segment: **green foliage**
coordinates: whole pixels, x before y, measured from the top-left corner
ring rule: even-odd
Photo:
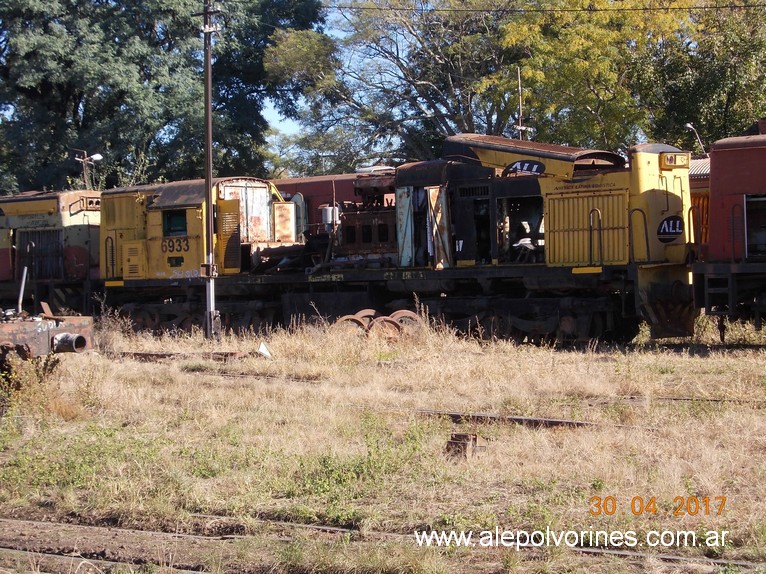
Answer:
[[[548,10],[519,14],[506,25],[505,43],[522,48],[528,55],[522,65],[522,80],[525,91],[525,102],[538,140],[609,149],[621,148],[636,141],[639,129],[646,123],[647,110],[636,106],[631,88],[630,75],[632,59],[654,45],[679,25],[683,12],[657,10],[654,0],[642,0],[632,3],[629,10],[616,10],[613,2],[606,0],[579,0],[575,2],[559,0],[541,4]],[[638,10],[642,6],[651,9],[646,11]]]
[[[363,435],[366,448],[365,453],[349,456],[339,456],[332,452],[302,458],[295,479],[295,490],[289,491],[287,496],[298,496],[305,495],[324,496],[331,500],[355,499],[364,495],[370,488],[374,488],[384,479],[411,467],[422,447],[423,436],[422,431],[417,425],[411,425],[401,439],[396,439],[377,417],[366,414],[362,422]]]
[[[681,1],[638,0],[627,4],[603,0],[536,2],[505,8],[479,0],[464,2],[441,0],[424,5],[403,0],[377,0],[358,4],[366,9],[345,11],[336,26],[341,32],[334,53],[330,43],[296,37],[277,45],[270,57],[290,64],[273,66],[279,77],[290,76],[311,85],[301,119],[307,129],[285,149],[300,165],[299,174],[328,173],[323,167],[337,154],[362,160],[398,162],[439,157],[442,138],[461,131],[516,137],[519,112],[517,69],[521,72],[523,124],[533,130],[534,140],[621,151],[648,138],[699,151],[694,133],[685,129],[687,121],[697,126],[705,142],[740,133],[766,112],[763,59],[766,51],[766,34],[760,25],[766,9],[758,3],[712,9],[702,1],[690,8]],[[312,149],[322,149],[322,163],[310,158]],[[333,76],[328,65],[340,62]],[[342,136],[327,139],[329,132]]]
[[[191,0],[150,0],[142,2],[79,0],[73,2],[24,0],[0,1],[0,109],[3,113],[2,136],[12,144],[0,146],[0,185],[7,190],[81,185],[81,164],[74,160],[82,151],[101,153],[105,159],[97,167],[106,187],[126,183],[142,183],[148,180],[201,177],[203,161],[203,101],[201,19],[193,15],[202,7]],[[315,0],[266,1],[228,3],[215,49],[214,78],[214,115],[215,163],[221,175],[235,172],[257,174],[263,170],[259,146],[266,125],[261,113],[265,96],[280,93],[278,84],[266,82],[262,56],[275,30],[285,27],[308,29],[318,21],[320,4]],[[298,93],[294,89],[283,100],[288,101]]]
[[[689,20],[673,34],[669,34],[647,52],[636,59],[636,72],[634,76],[634,89],[641,106],[651,110],[651,119],[647,132],[652,136],[700,152],[694,133],[685,129],[685,124],[690,121],[698,131],[704,144],[708,145],[718,139],[742,133],[750,127],[756,119],[766,114],[766,95],[763,90],[766,73],[762,64],[766,47],[766,32],[760,24],[766,16],[766,8],[760,3],[746,3],[735,9],[709,10],[700,2],[700,8],[691,10]]]
[[[111,465],[120,465],[129,460],[133,465],[153,460],[157,455],[156,445],[133,439],[124,441],[118,429],[89,424],[81,433],[74,435],[41,436],[31,441],[0,468],[0,494],[6,496],[10,494],[23,495],[31,488],[92,488],[109,481],[112,474]]]
[[[279,68],[281,74],[292,73],[295,79],[310,77],[314,89],[306,92],[307,102],[302,119],[312,135],[301,144],[314,143],[321,135],[331,131],[346,138],[356,151],[355,155],[369,163],[429,159],[440,156],[443,138],[453,133],[475,131],[500,135],[512,133],[518,102],[511,89],[516,83],[516,63],[521,56],[517,49],[502,46],[502,23],[507,13],[485,0],[439,0],[424,9],[422,4],[408,0],[385,0],[372,3],[351,2],[361,7],[381,9],[350,10],[334,23],[341,35],[334,54],[327,43],[302,65],[286,53],[290,44],[280,45],[279,56],[292,64]],[[334,75],[330,74],[327,63],[338,65]],[[322,64],[316,63],[316,55],[323,55]]]

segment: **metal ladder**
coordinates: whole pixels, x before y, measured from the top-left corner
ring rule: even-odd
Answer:
[[[705,286],[705,314],[718,316],[731,315],[736,307],[736,276],[732,274],[711,274],[705,276],[704,284]]]

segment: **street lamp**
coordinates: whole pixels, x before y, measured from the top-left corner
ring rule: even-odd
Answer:
[[[89,182],[88,173],[88,165],[94,166],[96,161],[101,161],[104,157],[98,153],[88,156],[87,151],[71,148],[76,152],[82,156],[76,157],[76,161],[81,162],[83,171],[83,181],[86,189],[92,188]]]
[[[693,131],[696,137],[698,143],[702,151],[703,157],[709,157],[706,151],[699,135],[697,131],[691,123],[686,123],[684,127],[688,131]]]

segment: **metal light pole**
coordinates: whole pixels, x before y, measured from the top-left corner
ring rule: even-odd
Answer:
[[[74,148],[70,148],[71,150],[81,154],[81,157],[75,157],[75,160],[82,163],[83,175],[83,182],[86,189],[92,189],[88,176],[88,165],[94,166],[96,161],[101,161],[104,157],[98,153],[88,156],[87,151]]]
[[[206,197],[206,259],[202,267],[202,274],[206,281],[206,311],[204,325],[204,332],[206,339],[220,338],[220,315],[215,307],[215,279],[217,272],[214,257],[214,205],[215,201],[212,178],[212,35],[216,30],[212,25],[212,16],[219,11],[214,10],[211,4],[205,3],[202,15],[204,19],[203,31],[204,37],[204,70],[205,130],[205,175]]]
[[[696,137],[698,143],[702,151],[703,156],[706,157],[708,156],[701,139],[697,131],[691,123],[686,123],[684,127],[685,127],[685,129],[689,131],[693,131]]]

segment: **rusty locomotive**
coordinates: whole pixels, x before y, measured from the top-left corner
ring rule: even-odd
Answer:
[[[763,280],[758,261],[763,255],[755,229],[761,191],[753,183],[740,207],[706,209],[708,194],[689,185],[690,154],[663,144],[641,144],[630,149],[627,158],[615,153],[465,134],[446,139],[443,159],[402,165],[394,171],[274,181],[245,177],[215,179],[212,206],[206,205],[204,183],[198,180],[103,191],[78,240],[61,236],[61,246],[87,245],[54,281],[24,259],[25,223],[2,204],[7,240],[5,285],[17,284],[21,267],[32,268],[30,293],[58,295],[57,305],[84,310],[85,286],[105,293],[106,303],[129,312],[138,326],[153,329],[188,329],[203,322],[205,279],[201,275],[208,209],[213,211],[218,306],[225,326],[242,330],[318,314],[335,319],[369,308],[386,315],[419,306],[457,326],[515,340],[585,340],[596,337],[622,341],[631,339],[645,320],[656,337],[691,335],[697,310],[732,316],[748,310],[759,318]],[[731,185],[725,172],[733,159],[715,160],[737,147],[725,140],[712,148],[713,164],[708,201],[712,207]],[[725,212],[742,220],[724,257],[713,245],[725,242],[719,231],[728,224],[716,218]],[[75,224],[61,220],[38,224],[37,232]],[[752,141],[748,153],[764,157],[766,142]],[[90,270],[76,279],[66,269]],[[100,284],[93,277],[94,265],[98,267]],[[73,294],[78,281],[84,293]],[[704,217],[705,235],[699,232]]]
[[[700,210],[705,234],[701,247],[700,256],[692,267],[695,298],[698,306],[707,314],[720,317],[719,328],[723,339],[725,328],[724,318],[753,320],[757,328],[762,327],[762,318],[766,308],[766,179],[763,174],[766,163],[766,120],[760,120],[758,135],[727,138],[716,142],[711,146],[709,162],[709,178],[701,178],[709,184],[709,210]]]

